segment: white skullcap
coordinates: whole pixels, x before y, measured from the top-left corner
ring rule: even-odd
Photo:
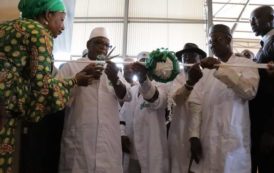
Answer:
[[[97,27],[95,28],[91,31],[91,33],[89,39],[90,41],[92,38],[99,37],[104,37],[108,39],[109,39],[107,32],[107,30],[103,27]]]
[[[149,58],[149,52],[144,51],[140,52],[137,56],[137,61],[140,61],[141,59],[145,59]]]

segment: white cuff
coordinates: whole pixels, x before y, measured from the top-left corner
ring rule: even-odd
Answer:
[[[229,68],[223,67],[214,72],[214,76],[225,84],[226,84],[227,87],[232,89],[238,96],[246,100],[249,100],[255,97],[257,91],[259,79],[259,77],[257,69],[248,69],[245,71],[237,71],[231,68]]]
[[[200,133],[202,118],[202,114],[201,105],[196,103],[190,102],[189,105],[190,113],[190,117],[189,132],[190,138],[192,137],[196,137],[200,138]]]
[[[156,87],[153,85],[152,84],[150,80],[149,80],[147,76],[147,79],[142,83],[140,83],[140,85],[139,90],[145,100],[150,100],[154,95],[156,91]]]
[[[226,84],[228,88],[231,88],[238,85],[240,78],[242,75],[242,73],[239,73],[232,69],[224,67],[225,68],[220,68],[214,72],[214,76],[221,81]]]

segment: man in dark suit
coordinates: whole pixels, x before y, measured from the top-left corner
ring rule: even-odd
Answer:
[[[274,173],[274,79],[273,74],[269,73],[268,70],[263,69],[259,69],[260,79],[258,91],[256,97],[250,101],[249,105],[251,122],[251,140],[252,144],[251,148],[252,164],[252,173],[257,173],[257,168],[259,171],[259,173]],[[261,6],[252,11],[250,18],[250,22],[252,29],[256,36],[261,36],[262,38],[260,43],[261,47],[259,51],[256,56],[256,61],[259,63],[269,63],[274,61],[274,12],[272,7],[268,6]]]

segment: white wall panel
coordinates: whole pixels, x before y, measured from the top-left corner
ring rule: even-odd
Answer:
[[[76,9],[75,13],[76,17],[107,17],[105,16],[112,17],[122,17],[124,12],[124,0],[77,0],[76,3]]]
[[[153,24],[148,23],[144,24],[138,24],[134,23],[129,25],[128,40],[128,55],[131,56],[137,55],[140,51],[151,51],[161,47],[166,48],[172,51],[177,51],[182,49],[185,43],[190,42],[195,43],[205,50],[205,45],[206,33],[204,29],[204,24],[157,24],[153,23]]]
[[[202,19],[204,16],[204,6],[203,1],[199,0],[190,0],[192,1],[186,0],[130,0],[129,3],[129,17],[144,17],[165,18],[179,18],[198,19]]]

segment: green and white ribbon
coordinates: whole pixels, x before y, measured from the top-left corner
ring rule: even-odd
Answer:
[[[155,81],[165,83],[172,81],[180,72],[179,64],[176,57],[174,52],[170,51],[169,52],[167,48],[161,48],[153,51],[149,54],[149,58],[147,59],[146,60],[145,64],[149,74]]]

